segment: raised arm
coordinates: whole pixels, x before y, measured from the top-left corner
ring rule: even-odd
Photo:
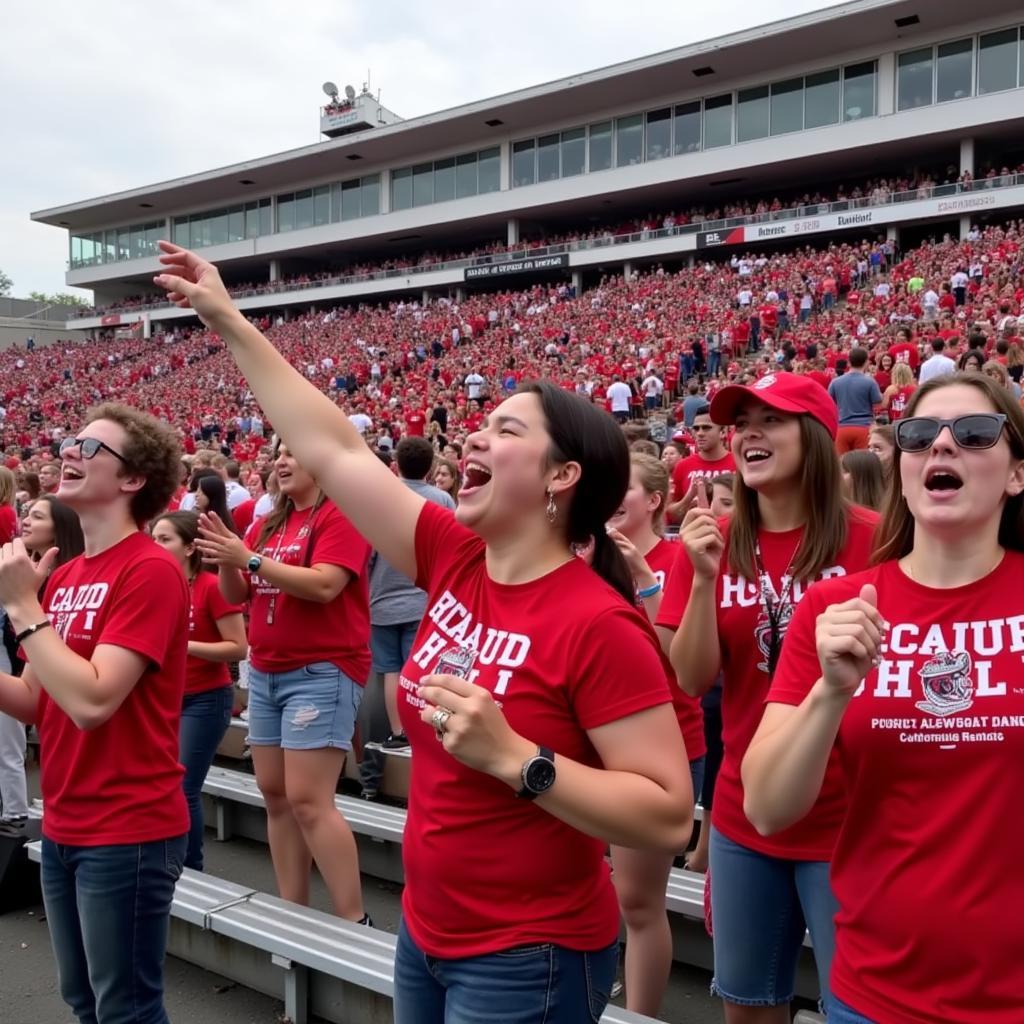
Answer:
[[[163,273],[153,279],[178,307],[194,309],[205,325],[222,336],[263,411],[301,465],[316,478],[321,488],[361,533],[391,564],[411,578],[416,579],[415,527],[424,499],[404,486],[373,454],[346,415],[324,394],[302,376],[234,306],[214,266],[188,250],[162,240]]]

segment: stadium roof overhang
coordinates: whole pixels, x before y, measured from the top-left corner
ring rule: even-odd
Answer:
[[[363,166],[413,163],[421,154],[486,144],[488,131],[497,139],[526,133],[554,118],[570,122],[610,107],[643,106],[653,97],[680,91],[680,83],[701,82],[713,93],[716,83],[762,73],[770,77],[786,66],[785,55],[814,53],[826,61],[829,54],[889,46],[904,33],[910,46],[917,32],[933,33],[962,25],[968,14],[961,0],[855,0],[838,6],[618,64],[349,136],[148,186],[33,213],[33,220],[73,230],[157,218],[171,212],[241,201],[247,187],[262,194],[319,178],[343,168],[355,176]],[[974,0],[968,13],[974,17],[1020,14],[1018,4],[1009,0]],[[921,23],[902,29],[896,23],[917,16]],[[696,79],[693,73],[703,67],[713,67],[713,73]]]

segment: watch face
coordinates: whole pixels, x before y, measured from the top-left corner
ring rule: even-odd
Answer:
[[[553,784],[555,780],[555,765],[545,758],[538,757],[531,761],[527,769],[525,782],[527,787],[531,792],[538,793],[546,792]]]

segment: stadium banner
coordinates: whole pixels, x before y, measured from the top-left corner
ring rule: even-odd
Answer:
[[[565,268],[569,266],[569,257],[567,253],[557,255],[533,257],[520,260],[509,261],[465,268],[463,280],[467,281],[553,269]]]
[[[111,326],[115,326],[121,324],[121,318],[119,314],[103,315],[100,320],[100,325],[104,327]]]
[[[741,226],[717,231],[699,232],[697,236],[697,248],[700,249],[717,246],[742,244],[745,240],[745,227]]]

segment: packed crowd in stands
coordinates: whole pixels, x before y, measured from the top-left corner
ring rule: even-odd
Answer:
[[[889,238],[732,257],[671,273],[658,266],[578,294],[567,283],[447,300],[245,318],[203,258],[165,243],[158,285],[206,327],[0,353],[1,516],[0,586],[12,672],[0,672],[0,710],[40,728],[43,764],[43,887],[64,998],[84,1021],[101,1001],[160,1020],[166,921],[182,864],[202,870],[201,783],[231,711],[227,663],[249,655],[249,736],[280,896],[306,904],[315,860],[337,915],[368,929],[354,839],[333,798],[371,666],[382,676],[391,730],[384,748],[410,747],[414,762],[403,845],[405,885],[393,980],[397,1024],[502,1019],[511,986],[553,1024],[600,1017],[613,987],[624,920],[626,1006],[656,1017],[673,960],[664,890],[675,856],[689,846],[696,798],[705,806],[705,826],[687,864],[704,875],[715,980],[729,1022],[771,1024],[787,1018],[806,930],[831,1024],[1019,1023],[1024,946],[1009,907],[1019,906],[1024,689],[1019,686],[1024,558],[1024,259],[1020,221],[900,250]],[[24,828],[4,789],[2,833]],[[139,927],[141,941],[109,945],[106,935]],[[79,531],[53,547],[68,510]]]
[[[286,275],[276,281],[236,283],[228,289],[233,298],[268,294],[323,284],[365,280],[396,271],[421,271],[456,261],[486,262],[491,258],[561,246],[573,247],[583,244],[613,245],[619,242],[645,238],[656,232],[695,227],[732,219],[755,220],[776,218],[800,209],[812,214],[821,204],[846,203],[853,207],[886,205],[897,197],[904,200],[930,198],[936,188],[945,187],[966,191],[982,188],[997,179],[1009,179],[1024,172],[1024,165],[989,167],[976,178],[969,172],[959,173],[952,164],[943,172],[923,172],[913,176],[896,175],[869,180],[850,189],[840,185],[829,195],[819,191],[724,203],[720,206],[701,205],[562,232],[531,233],[514,243],[496,241],[470,249],[428,250],[414,257],[403,256],[349,265],[345,269]],[[107,305],[76,310],[76,318],[153,308],[164,304],[162,298],[155,294],[131,296]]]

